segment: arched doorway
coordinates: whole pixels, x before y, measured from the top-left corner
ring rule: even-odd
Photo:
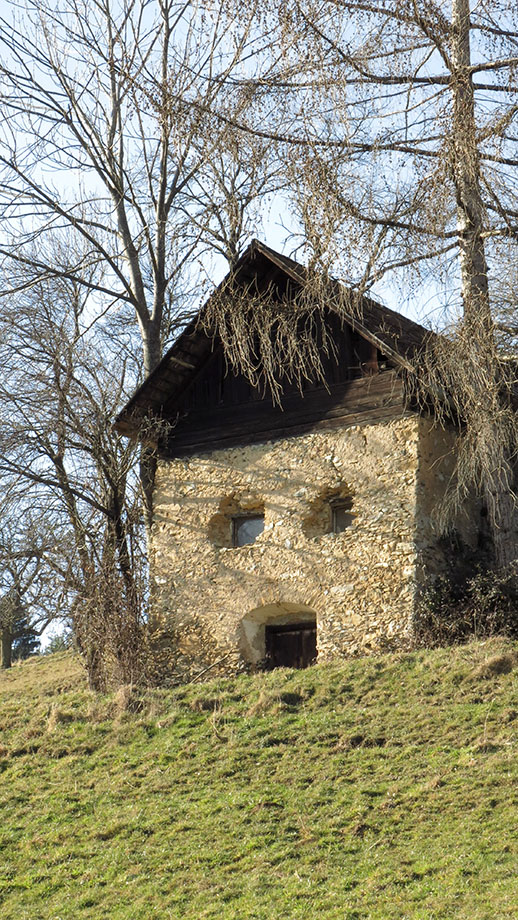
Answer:
[[[315,611],[307,606],[288,603],[278,603],[256,608],[244,617],[242,623],[242,649],[244,656],[253,666],[266,668],[283,667],[304,668],[316,662],[317,654],[317,617]]]

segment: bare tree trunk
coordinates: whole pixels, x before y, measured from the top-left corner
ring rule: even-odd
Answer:
[[[486,497],[494,560],[497,568],[504,569],[518,560],[518,536],[516,528],[516,508],[514,496],[514,472],[509,457],[497,447],[500,434],[496,425],[493,438],[495,446],[495,460],[487,478]]]
[[[477,395],[489,420],[496,419],[502,391],[489,294],[488,271],[484,241],[484,227],[487,222],[480,184],[480,160],[477,136],[474,89],[471,68],[470,35],[470,0],[452,0],[451,49],[453,109],[453,179],[455,187],[457,208],[457,222],[462,280],[462,296],[464,308],[464,334],[467,347],[482,370],[475,378],[482,382]],[[499,432],[495,423],[491,436],[493,444],[489,445],[490,467],[486,472],[486,496],[495,563],[498,568],[504,568],[518,558],[518,544],[515,526],[515,505],[512,488],[513,473],[509,455],[505,449],[499,449]]]
[[[482,334],[492,337],[492,323],[489,299],[488,273],[483,236],[485,210],[480,189],[480,167],[475,116],[474,88],[470,68],[471,63],[470,44],[470,19],[469,0],[452,0],[452,34],[451,55],[452,63],[453,123],[453,175],[456,193],[458,239],[459,237],[465,323],[472,328],[478,340]],[[480,344],[484,346],[488,343],[484,341]]]
[[[154,486],[157,467],[156,451],[146,445],[142,445],[140,450],[139,473],[142,496],[145,523],[148,540],[148,546],[153,519],[153,506]],[[159,362],[161,357],[160,326],[150,320],[146,326],[143,342],[144,368],[146,375],[150,374]],[[161,318],[163,311],[163,295],[159,306],[155,303],[154,307]]]
[[[0,669],[10,669],[12,662],[12,644],[13,636],[11,626],[6,625],[1,628],[1,652]]]
[[[143,498],[145,522],[149,546],[149,537],[153,521],[153,504],[154,486],[157,467],[157,460],[156,451],[145,446],[142,446],[140,460],[140,480]]]

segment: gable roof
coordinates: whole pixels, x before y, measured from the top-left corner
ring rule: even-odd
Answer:
[[[185,328],[154,369],[137,389],[115,420],[114,427],[121,435],[136,436],[145,418],[160,416],[163,404],[181,395],[185,389],[200,372],[214,352],[214,340],[201,326],[200,320],[211,300],[232,286],[248,287],[259,277],[267,284],[282,276],[301,286],[312,279],[309,270],[294,260],[277,252],[258,240],[253,240],[239,259],[232,272],[228,274],[196,316]],[[345,290],[338,282],[332,282],[341,297],[341,316],[352,328],[401,368],[412,371],[416,354],[423,346],[430,332],[417,323],[367,297],[362,297],[361,310],[356,311],[351,303],[350,310],[343,306],[343,294]]]

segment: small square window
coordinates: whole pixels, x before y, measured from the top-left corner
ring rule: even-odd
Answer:
[[[350,500],[344,500],[346,501],[333,503],[331,506],[331,532],[335,534],[339,534],[345,531],[350,525],[354,519],[354,515],[351,510],[352,504]]]
[[[232,520],[232,546],[239,547],[254,543],[257,538],[264,530],[264,515],[235,516]]]

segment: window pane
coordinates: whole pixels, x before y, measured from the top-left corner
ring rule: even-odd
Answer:
[[[264,515],[259,515],[252,517],[242,517],[233,519],[233,540],[234,546],[242,546],[254,543],[259,534],[263,532],[264,528]]]

